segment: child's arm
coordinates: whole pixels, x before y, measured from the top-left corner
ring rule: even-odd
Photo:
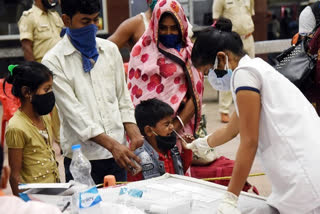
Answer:
[[[11,169],[11,174],[9,179],[13,194],[18,196],[19,191],[18,188],[18,184],[21,183],[21,178],[20,173],[22,168],[23,160],[23,152],[25,145],[26,140],[25,134],[22,130],[17,128],[11,127],[9,122],[9,124],[6,131],[5,136],[6,143],[8,147],[8,155],[9,165]]]
[[[17,148],[10,148],[9,147],[8,152],[9,165],[11,169],[10,182],[11,188],[14,195],[18,196],[19,191],[18,188],[19,183],[21,182],[20,173],[22,166],[23,153],[23,149]]]

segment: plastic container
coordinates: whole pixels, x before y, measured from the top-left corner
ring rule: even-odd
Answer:
[[[93,180],[91,176],[91,165],[89,161],[83,154],[81,151],[81,145],[77,144],[72,146],[73,155],[70,167],[70,171],[76,183],[79,183],[77,189],[72,198],[72,213],[87,214],[98,214],[102,213],[100,208],[101,196],[100,196]]]

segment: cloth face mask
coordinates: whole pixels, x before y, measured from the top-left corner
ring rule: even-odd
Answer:
[[[180,51],[181,47],[181,41],[180,37],[181,37],[180,35],[170,34],[168,35],[159,35],[159,40],[165,47],[170,48],[174,48],[179,51]]]
[[[177,141],[176,135],[173,131],[171,134],[172,135],[166,136],[160,136],[154,132],[156,139],[158,148],[163,151],[166,152],[173,148],[176,144],[176,139]]]
[[[40,115],[44,115],[49,114],[52,110],[55,104],[55,97],[53,91],[40,95],[33,95],[32,98],[31,102],[35,112],[36,112]]]
[[[71,42],[76,49],[81,52],[82,56],[83,68],[85,72],[89,72],[93,67],[98,58],[99,54],[97,49],[96,46],[96,34],[98,29],[96,25],[95,24],[91,24],[89,25],[78,29],[74,29],[66,28],[66,32],[69,37]]]
[[[57,6],[58,4],[58,0],[42,0],[42,3],[45,8],[49,10]]]

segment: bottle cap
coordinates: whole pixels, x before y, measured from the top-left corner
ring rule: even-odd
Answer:
[[[82,148],[81,147],[81,145],[79,144],[74,145],[72,147],[72,151],[78,149]]]
[[[111,186],[115,186],[116,184],[116,179],[114,175],[106,175],[104,178],[104,185],[102,186],[106,187]]]

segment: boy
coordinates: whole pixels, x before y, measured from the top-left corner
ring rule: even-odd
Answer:
[[[135,175],[128,174],[128,181],[135,181],[157,177],[162,175],[165,173],[184,175],[187,169],[188,164],[183,162],[184,158],[190,156],[191,150],[183,149],[181,155],[176,144],[177,139],[173,128],[172,119],[174,115],[174,111],[168,104],[157,99],[153,97],[153,99],[146,100],[137,105],[135,111],[135,115],[136,121],[141,133],[143,134],[145,138],[143,146],[135,150],[135,154],[140,157],[141,160],[142,172]]]

